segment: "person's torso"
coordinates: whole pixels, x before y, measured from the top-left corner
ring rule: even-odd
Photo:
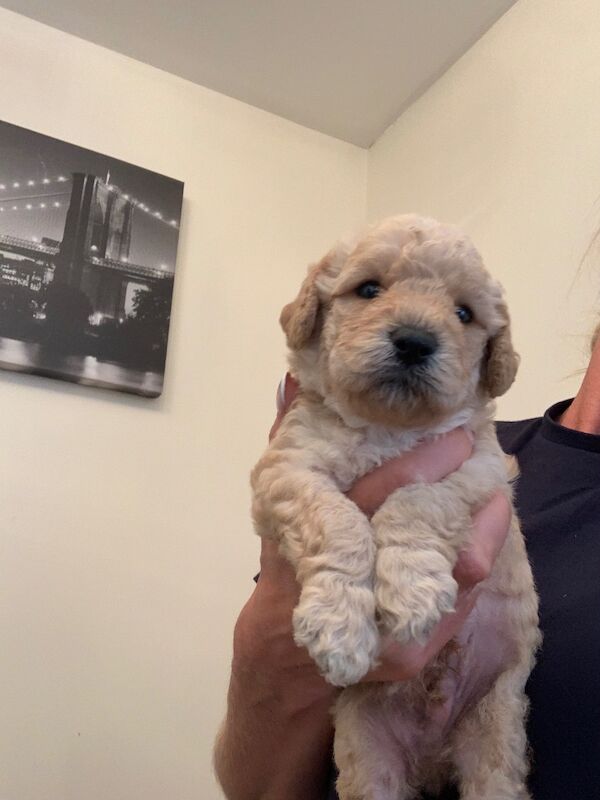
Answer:
[[[517,456],[520,472],[515,491],[515,498],[540,599],[540,620],[544,642],[526,689],[531,705],[527,728],[532,762],[529,785],[533,800],[597,800],[600,784],[600,437],[565,429],[554,422],[567,406],[567,402],[555,405],[543,418],[497,424],[498,437],[505,451]],[[336,800],[335,772],[333,768],[327,799]],[[460,795],[450,786],[438,800],[455,800]]]

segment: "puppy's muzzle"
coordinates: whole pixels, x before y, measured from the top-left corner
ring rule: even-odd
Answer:
[[[425,365],[438,348],[439,344],[437,338],[431,333],[423,329],[403,326],[395,329],[390,334],[396,359],[403,367],[407,368]]]

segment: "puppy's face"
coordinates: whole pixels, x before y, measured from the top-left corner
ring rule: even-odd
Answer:
[[[500,289],[483,268],[480,257],[466,237],[453,228],[412,216],[393,218],[376,227],[350,251],[334,250],[311,271],[296,301],[285,308],[281,317],[293,355],[293,368],[303,385],[329,397],[340,411],[368,421],[395,427],[419,427],[434,424],[467,406],[503,393],[513,380],[517,364],[508,333],[508,317]]]

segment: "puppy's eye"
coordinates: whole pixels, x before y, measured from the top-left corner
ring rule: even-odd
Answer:
[[[371,280],[363,283],[358,286],[355,290],[355,294],[360,297],[366,299],[372,299],[379,295],[381,288],[380,284],[377,281]]]
[[[461,322],[464,324],[467,324],[473,321],[474,316],[472,311],[467,305],[461,305],[456,308],[456,314]]]

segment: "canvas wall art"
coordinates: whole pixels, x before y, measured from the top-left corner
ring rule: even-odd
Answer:
[[[131,164],[0,121],[0,367],[153,397],[159,396],[163,387],[184,183]]]

